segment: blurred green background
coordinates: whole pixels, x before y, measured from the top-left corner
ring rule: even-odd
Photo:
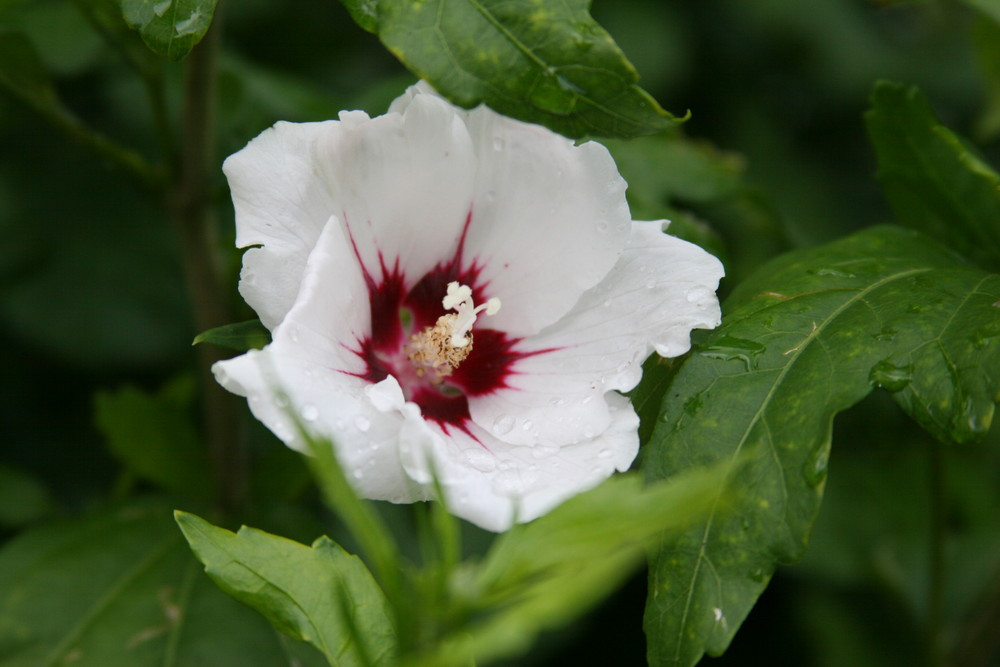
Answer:
[[[676,215],[713,238],[733,281],[779,250],[817,244],[891,217],[874,179],[875,163],[861,117],[876,79],[920,85],[945,123],[971,140],[991,164],[1000,165],[1000,29],[959,1],[875,2],[864,0],[594,0],[593,12],[637,67],[643,86],[674,114],[692,113],[682,131],[719,169],[730,170],[740,184],[707,195],[692,184],[633,201],[636,215]],[[153,393],[172,380],[178,411],[193,413],[194,326],[182,277],[178,240],[159,203],[117,168],[60,135],[12,96],[0,95],[0,538],[10,538],[36,521],[88,511],[147,487],[112,456],[95,419],[95,396],[130,385]],[[943,480],[933,477],[927,438],[879,392],[837,421],[826,500],[805,562],[781,569],[720,665],[919,665],[931,542],[929,484],[946,484],[946,611],[951,640],[967,664],[996,664],[998,639],[974,622],[998,617],[998,610],[982,608],[1000,582],[1000,450],[995,442],[948,452]],[[247,0],[222,6],[223,56],[219,64],[215,164],[277,120],[324,120],[352,107],[379,113],[413,78],[335,2]],[[66,0],[0,1],[0,32],[19,31],[31,38],[67,106],[86,123],[144,154],[156,155],[159,148],[150,108],[137,77],[93,30],[75,4]],[[641,576],[575,627],[545,638],[536,656],[517,664],[644,664],[642,610],[646,587]],[[258,489],[281,486],[272,503],[260,492],[253,516],[256,525],[303,540],[337,528],[321,511],[300,467],[264,430],[245,418],[247,435],[254,442]],[[232,211],[220,170],[215,191],[220,258],[231,274],[231,301],[240,321],[253,316],[236,294],[239,254],[232,246]],[[181,64],[166,65],[167,95],[176,124],[182,77]],[[683,180],[682,160],[636,178]]]

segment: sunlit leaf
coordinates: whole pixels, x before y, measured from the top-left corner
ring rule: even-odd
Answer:
[[[738,289],[727,303],[724,325],[710,334],[678,371],[665,396],[661,417],[643,460],[648,479],[661,479],[696,465],[745,457],[748,462],[728,482],[745,490],[743,500],[730,515],[712,515],[676,539],[666,541],[652,559],[645,625],[653,664],[691,665],[704,653],[721,654],[766,585],[777,563],[801,557],[817,512],[825,480],[833,417],[880,385],[893,393],[899,403],[929,431],[943,440],[962,442],[982,437],[991,424],[1000,373],[1000,277],[972,267],[927,238],[902,228],[878,227],[822,247],[791,253],[766,266]]]
[[[223,594],[204,576],[172,520],[169,506],[159,501],[136,502],[83,520],[56,522],[27,531],[0,550],[0,658],[5,667],[33,667],[39,665],[79,665],[109,667],[162,667],[166,665],[212,665],[216,667],[292,667],[318,667],[326,662],[312,648],[285,639],[256,614]]]
[[[172,60],[180,60],[204,37],[212,21],[217,0],[121,0],[121,6],[124,18],[129,25],[139,31],[145,43],[153,52]]]
[[[561,627],[587,610],[617,588],[641,565],[647,544],[666,531],[676,531],[703,516],[711,507],[723,511],[716,491],[724,472],[719,468],[644,487],[637,476],[621,476],[610,479],[591,491],[569,500],[550,513],[526,525],[517,526],[496,541],[481,565],[467,571],[468,581],[459,577],[456,587],[469,602],[471,622],[442,644],[441,653],[429,655],[419,664],[456,664],[462,656],[474,656],[478,662],[514,656],[525,651],[541,631]]]
[[[542,124],[569,137],[598,136],[630,137],[653,133],[672,127],[676,121],[636,84],[639,76],[610,36],[589,14],[590,0],[533,0],[524,3],[507,0],[346,0],[345,5],[363,28],[376,32],[383,43],[410,70],[433,85],[444,96],[466,108],[483,102],[505,115]]]
[[[1000,270],[1000,176],[964,145],[961,139],[937,121],[926,100],[917,89],[883,82],[877,85],[872,96],[872,108],[866,115],[869,134],[878,154],[879,168],[878,177],[899,222],[927,233],[991,270]]]
[[[191,405],[194,395],[193,378],[185,377],[167,385],[157,394],[151,394],[129,386],[114,392],[101,392],[95,398],[95,421],[105,436],[110,452],[131,471],[139,476],[181,496],[208,500],[212,494],[209,458],[196,429]]]
[[[256,319],[217,327],[201,333],[194,338],[193,344],[209,343],[242,352],[252,349],[261,349],[272,340],[269,331]]]
[[[325,537],[318,538],[311,547],[244,526],[237,534],[214,526],[194,515],[178,511],[176,519],[197,557],[205,564],[206,572],[226,592],[264,615],[275,627],[293,638],[310,643],[322,652],[332,665],[389,665],[394,663],[395,638],[385,597],[362,562]]]

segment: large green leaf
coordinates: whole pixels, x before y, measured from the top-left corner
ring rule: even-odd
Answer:
[[[140,33],[145,43],[153,52],[172,60],[180,60],[204,37],[211,23],[218,0],[121,0],[121,9],[126,22]]]
[[[483,102],[503,114],[547,126],[569,137],[598,136],[630,137],[657,132],[673,126],[677,122],[637,85],[638,74],[608,34],[589,14],[590,0],[368,0],[343,0],[359,25],[377,34],[388,49],[412,71],[432,84],[439,92],[461,106],[470,107]]]
[[[925,98],[916,88],[882,82],[876,86],[872,98],[872,109],[865,114],[868,130],[878,155],[878,177],[899,222],[923,231],[994,271],[1000,269],[1000,176],[966,147],[960,138],[938,122]]]
[[[801,557],[820,503],[826,472],[833,417],[882,385],[926,428],[941,439],[961,442],[982,436],[990,425],[1000,378],[1000,277],[970,266],[926,237],[897,227],[877,227],[822,247],[791,253],[766,266],[737,290],[727,304],[724,325],[712,333],[679,370],[668,390],[643,464],[648,479],[666,478],[693,465],[744,458],[749,462],[733,472],[726,483],[742,488],[742,502],[728,515],[713,514],[677,539],[664,542],[652,559],[645,625],[652,664],[692,665],[704,653],[721,654],[765,586],[777,563]]]
[[[285,639],[256,614],[223,594],[203,575],[171,518],[170,506],[160,501],[136,502],[86,519],[53,523],[27,531],[0,550],[0,662],[6,667],[35,667],[73,664],[78,667],[179,667],[188,665],[286,667],[298,665],[317,667],[326,663],[312,648]]]
[[[194,515],[178,512],[176,518],[193,551],[204,564],[208,574],[223,590],[261,613],[277,628],[292,637],[310,643],[321,651],[332,665],[392,665],[395,653],[395,634],[385,597],[362,562],[325,537],[318,538],[311,547],[244,526],[237,534],[214,526]]]
[[[186,376],[166,385],[158,394],[153,395],[132,387],[126,387],[115,392],[101,392],[95,398],[95,420],[107,440],[108,448],[129,470],[167,490],[185,497],[207,500],[212,497],[211,469],[209,457],[194,424],[192,406],[195,389],[193,378]]]

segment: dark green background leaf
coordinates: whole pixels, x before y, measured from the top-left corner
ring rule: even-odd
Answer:
[[[712,516],[675,541],[667,541],[652,559],[645,625],[653,664],[693,665],[703,653],[721,653],[765,587],[776,564],[801,557],[819,506],[825,478],[833,417],[868,394],[877,383],[896,393],[900,403],[938,437],[962,442],[983,435],[990,425],[1000,372],[1000,311],[993,304],[1000,299],[1000,277],[968,266],[951,253],[916,233],[893,227],[878,227],[823,247],[791,253],[765,267],[733,293],[724,325],[710,334],[678,372],[667,393],[644,463],[647,477],[658,480],[697,464],[747,457],[749,463],[727,481],[743,490],[746,499],[728,516]]]
[[[883,82],[877,85],[872,96],[872,108],[866,115],[869,134],[878,154],[879,168],[878,177],[899,222],[923,231],[994,271],[1000,269],[1000,176],[968,148],[959,137],[938,122],[925,98],[917,89]]]
[[[31,530],[6,545],[0,553],[0,661],[7,667],[72,664],[82,667],[152,667],[202,665],[217,667],[290,667],[294,665],[317,667],[326,663],[319,654],[307,646],[286,640],[253,612],[224,595],[202,573],[171,518],[170,506],[160,501],[151,500],[136,502],[83,520],[57,522]]]
[[[0,32],[0,85],[40,112],[50,112],[60,108],[59,102],[49,76],[33,45],[24,35],[14,32]]]
[[[505,115],[545,125],[567,136],[631,137],[658,132],[673,126],[676,121],[636,84],[639,76],[606,31],[589,16],[590,0],[537,0],[527,3],[504,0],[379,0],[371,3],[347,2],[347,7],[364,28],[376,30],[384,45],[415,74],[431,83],[441,94],[465,108],[484,102]]]
[[[120,0],[124,18],[129,25],[139,31],[147,46],[154,52],[171,60],[178,60],[184,57],[205,35],[211,23],[217,0]]]
[[[277,628],[294,638],[308,642],[324,653],[332,665],[392,665],[395,652],[395,638],[386,600],[364,564],[327,538],[320,538],[310,547],[245,526],[235,533],[214,526],[194,515],[178,512],[176,518],[197,557],[205,564],[206,573],[226,592],[263,614]],[[363,647],[359,648],[358,637],[364,641]]]
[[[95,399],[95,421],[105,436],[110,451],[129,470],[139,476],[181,496],[206,500],[212,498],[211,464],[194,422],[192,405],[196,388],[193,377],[184,376],[167,385],[155,395],[128,386],[116,392],[100,392]]]

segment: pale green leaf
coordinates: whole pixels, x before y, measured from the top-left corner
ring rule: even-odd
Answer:
[[[203,562],[207,573],[224,591],[261,613],[278,629],[292,638],[308,642],[322,652],[332,665],[390,665],[395,654],[395,634],[385,597],[362,562],[325,537],[318,539],[311,547],[244,526],[237,534],[214,526],[194,515],[178,511],[176,519],[196,556]]]
[[[825,479],[833,417],[882,385],[927,429],[941,439],[962,442],[983,436],[991,421],[1000,378],[1000,277],[973,267],[921,235],[894,226],[871,229],[826,246],[791,253],[764,267],[727,301],[723,326],[710,334],[678,371],[665,395],[661,417],[643,461],[649,479],[669,477],[692,466],[744,457],[749,462],[728,480],[744,490],[743,500],[730,515],[712,515],[676,539],[665,541],[652,560],[645,624],[652,664],[692,665],[705,653],[721,654],[764,588],[777,563],[801,557],[817,512]]]

